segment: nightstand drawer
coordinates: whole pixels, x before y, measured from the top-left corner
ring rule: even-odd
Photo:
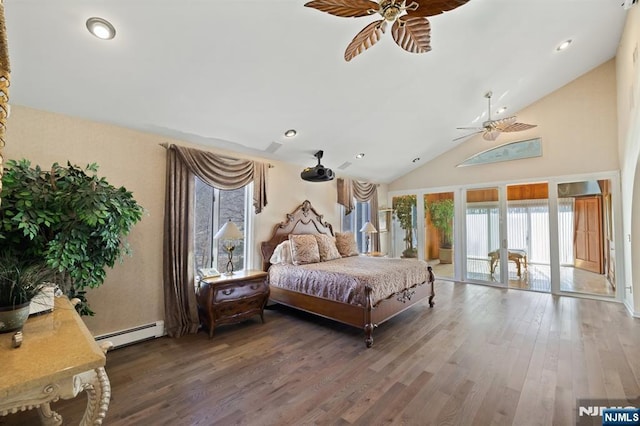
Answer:
[[[228,300],[234,300],[254,296],[257,294],[263,293],[267,291],[267,286],[264,278],[254,280],[220,285],[214,289],[214,297],[213,301],[216,303]]]

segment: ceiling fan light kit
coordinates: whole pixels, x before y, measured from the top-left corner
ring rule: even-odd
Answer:
[[[370,0],[312,0],[304,5],[339,17],[360,17],[379,14],[383,19],[372,22],[357,34],[346,48],[344,56],[346,61],[349,61],[378,42],[385,31],[388,23],[392,23],[391,33],[396,44],[406,51],[412,53],[425,53],[431,50],[430,41],[430,24],[427,17],[437,15],[454,9],[467,3],[470,0],[382,0],[378,3]]]
[[[516,116],[513,116],[495,120],[491,120],[491,102],[492,92],[490,91],[485,94],[485,96],[488,100],[488,120],[484,121],[481,127],[458,127],[459,130],[477,130],[475,132],[453,139],[456,141],[479,133],[483,133],[482,138],[488,141],[495,141],[502,132],[517,132],[526,130],[537,127],[537,125],[528,124],[516,122]]]

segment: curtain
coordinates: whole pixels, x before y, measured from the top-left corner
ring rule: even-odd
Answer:
[[[195,219],[193,210],[195,185],[194,175],[210,185],[225,190],[240,188],[254,181],[253,204],[257,215],[267,203],[266,194],[267,190],[266,177],[268,164],[246,160],[233,159],[194,149],[172,145],[167,148],[166,186],[163,255],[163,267],[165,302],[165,313],[166,329],[169,336],[176,337],[197,332],[199,324],[197,305],[194,286],[195,278],[193,253],[194,239],[193,231]]]
[[[345,215],[348,215],[354,209],[353,198],[360,202],[370,202],[370,221],[375,228],[379,230],[378,204],[377,185],[372,183],[358,181],[345,178],[339,178],[337,184],[337,202],[345,207]],[[372,247],[373,251],[378,251],[380,246],[380,238],[379,232],[372,235]]]

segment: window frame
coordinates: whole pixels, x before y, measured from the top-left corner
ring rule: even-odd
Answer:
[[[347,216],[345,213],[345,206],[341,207],[342,216],[341,228],[344,232],[348,231],[354,233],[359,252],[362,253],[367,253],[366,239],[362,232],[360,232],[361,227],[368,221],[371,222],[371,201],[360,202],[353,198],[354,208]],[[347,226],[344,225],[348,222]]]
[[[221,198],[220,191],[226,191],[209,185],[196,177],[194,178],[213,189],[212,196],[213,198],[211,212],[211,216],[209,220],[211,232],[208,241],[210,256],[207,264],[200,266],[206,268],[215,268],[223,272],[218,266],[220,261],[219,244],[221,243],[213,238],[222,225],[220,210],[221,205],[220,200]],[[254,234],[253,214],[251,214],[251,210],[253,198],[253,181],[243,187],[244,191],[243,210],[244,222],[243,253],[242,251],[243,261],[242,269],[249,270],[253,264],[253,252],[249,248],[253,246]],[[196,277],[198,274],[198,266],[195,254],[196,250],[196,243],[195,239],[197,222],[197,210],[196,205],[198,199],[194,198],[194,243],[193,247],[194,253],[194,266]],[[197,191],[195,193],[197,197]]]

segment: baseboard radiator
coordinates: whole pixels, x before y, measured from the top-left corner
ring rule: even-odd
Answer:
[[[164,321],[156,321],[156,322],[143,325],[136,327],[110,333],[97,336],[94,339],[99,343],[109,341],[113,344],[113,348],[116,348],[155,338],[161,337],[165,334],[164,325]]]

